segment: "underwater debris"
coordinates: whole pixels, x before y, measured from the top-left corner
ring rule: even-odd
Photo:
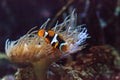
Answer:
[[[11,41],[8,39],[6,40],[5,49],[6,53],[8,57],[11,61],[16,63],[19,64],[24,65],[29,64],[25,67],[19,68],[18,67],[18,71],[16,76],[16,80],[28,80],[31,76],[34,78],[33,75],[29,74],[24,76],[25,75],[21,75],[21,73],[26,74],[29,72],[31,73],[32,69],[33,70],[32,74],[36,74],[34,75],[36,79],[34,80],[46,80],[46,75],[48,68],[52,63],[57,61],[59,59],[82,49],[83,47],[84,49],[84,45],[83,45],[86,39],[90,37],[88,36],[87,32],[87,29],[82,25],[76,26],[75,23],[77,19],[75,12],[75,10],[73,10],[72,14],[68,16],[64,19],[63,23],[60,24],[56,23],[55,27],[53,27],[50,31],[46,31],[45,29],[49,21],[49,19],[41,26],[39,30],[33,30],[35,27],[29,31],[28,32],[28,33],[23,36],[19,39],[15,41]],[[34,67],[30,67],[32,68],[26,67],[31,65]],[[51,36],[51,32],[55,34]],[[52,43],[52,42],[56,44],[54,46]],[[29,80],[32,80],[30,78]],[[48,39],[47,41],[45,40]],[[46,34],[47,32],[47,36]],[[58,49],[57,47],[58,45]],[[50,42],[47,42],[48,41]]]

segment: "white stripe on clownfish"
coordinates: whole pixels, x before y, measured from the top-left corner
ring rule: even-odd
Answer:
[[[54,42],[58,42],[57,38],[58,34],[55,34],[51,42],[52,45]]]

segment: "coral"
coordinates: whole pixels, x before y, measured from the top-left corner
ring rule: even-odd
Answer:
[[[24,68],[19,68],[16,74],[15,75],[16,80],[36,80],[36,79],[32,66],[28,65],[30,66],[28,66]]]
[[[120,76],[120,69],[119,62],[118,58],[120,58],[118,54],[114,48],[108,45],[102,45],[100,46],[95,46],[91,47],[87,53],[86,54],[82,54],[82,53],[77,55],[76,58],[76,59],[74,62],[73,60],[65,63],[64,65],[60,64],[58,64],[58,63],[51,66],[50,69],[51,73],[55,75],[47,74],[51,77],[47,80],[56,80],[53,76],[57,78],[57,80],[95,80],[93,79],[102,80],[118,80],[120,79],[119,74]],[[118,62],[116,65],[116,61]]]

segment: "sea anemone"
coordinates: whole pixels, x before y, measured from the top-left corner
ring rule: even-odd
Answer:
[[[76,26],[76,23],[77,17],[75,13],[75,10],[73,10],[72,14],[66,17],[62,23],[60,24],[59,25],[57,21],[56,25],[50,30],[53,30],[55,33],[56,34],[60,35],[65,42],[68,47],[69,48],[65,51],[61,51],[60,49],[54,48],[53,47],[51,44],[49,44],[46,42],[44,37],[41,37],[37,34],[39,30],[32,30],[36,27],[33,28],[26,34],[19,39],[15,41],[11,41],[8,39],[6,40],[5,49],[6,52],[9,59],[14,62],[19,63],[32,63],[34,67],[35,66],[34,70],[40,73],[36,73],[36,74],[38,78],[41,71],[43,75],[45,69],[46,71],[49,65],[62,57],[63,57],[76,52],[76,51],[81,50],[84,46],[83,44],[87,38],[89,38],[88,34],[87,33],[87,29],[82,25]],[[39,28],[41,29],[45,29],[49,21],[49,19]],[[38,65],[39,63],[39,67]]]
[[[50,30],[54,30],[56,34],[57,34],[61,35],[67,44],[68,46],[68,50],[64,52],[60,52],[62,51],[56,49],[51,46],[51,44],[47,44],[44,39],[44,37],[40,37],[36,34],[38,31],[39,30],[30,31],[34,29],[32,29],[26,34],[19,39],[15,41],[11,41],[8,39],[6,40],[5,49],[6,52],[8,57],[12,60],[16,62],[31,62],[38,61],[42,58],[43,58],[47,57],[51,55],[55,55],[58,54],[60,56],[59,54],[65,55],[66,54],[70,54],[75,52],[79,50],[84,46],[80,44],[83,44],[88,37],[87,30],[84,26],[83,28],[84,25],[75,26],[77,25],[75,25],[76,19],[77,18],[75,12],[74,14],[74,10],[71,15],[65,18],[66,19],[62,22],[64,23],[58,24],[56,23],[55,27],[54,27]],[[49,20],[49,19],[39,28],[41,29],[45,29],[46,26]],[[64,31],[63,29],[64,27]]]

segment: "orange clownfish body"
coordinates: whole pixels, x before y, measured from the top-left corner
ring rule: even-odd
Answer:
[[[38,36],[43,37],[44,37],[46,42],[52,45],[53,47],[58,49],[63,52],[68,50],[68,47],[66,43],[63,39],[62,36],[61,37],[58,33],[57,35],[53,30],[48,30],[47,33],[44,29],[40,29],[38,32]]]

